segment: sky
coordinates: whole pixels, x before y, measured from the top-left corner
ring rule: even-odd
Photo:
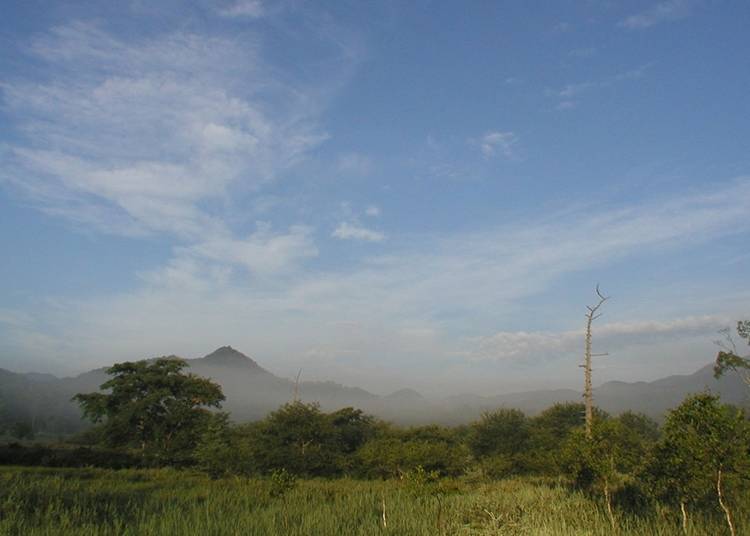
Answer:
[[[0,26],[0,368],[70,375],[118,361],[173,354],[193,358],[230,344],[280,376],[345,383],[384,393],[408,386],[432,395],[465,392],[488,394],[552,387],[580,387],[586,305],[596,303],[595,285],[610,297],[594,327],[594,351],[610,354],[595,361],[594,382],[647,380],[695,370],[713,360],[718,330],[748,316],[750,257],[750,35],[750,4],[693,0],[538,2],[381,2],[262,0],[123,2],[9,0]]]

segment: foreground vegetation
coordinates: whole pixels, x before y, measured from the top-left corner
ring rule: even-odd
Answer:
[[[67,469],[0,467],[0,534],[17,535],[168,535],[187,534],[218,535],[378,535],[385,534],[418,535],[603,535],[613,534],[603,503],[569,488],[560,480],[525,477],[489,482],[468,475],[459,479],[430,480],[418,472],[396,480],[309,479],[296,481],[278,474],[268,478],[235,478],[211,479],[200,473],[170,469],[142,470]],[[675,511],[650,504],[641,507],[638,515],[621,509],[616,517],[620,534],[647,535],[680,534],[680,520]],[[690,525],[690,534],[715,536],[728,533],[719,511],[713,510],[694,517]],[[736,514],[738,534],[750,532],[750,511],[741,505]]]

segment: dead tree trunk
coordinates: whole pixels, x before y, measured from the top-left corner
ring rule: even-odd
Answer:
[[[594,306],[587,306],[588,312],[586,316],[585,351],[583,369],[584,367],[584,394],[583,394],[585,406],[585,432],[588,439],[592,439],[593,411],[592,372],[592,357],[606,355],[608,354],[592,354],[592,327],[593,321],[600,317],[602,313],[596,313],[609,297],[603,295],[600,290],[598,283],[595,290],[600,301]]]
[[[293,390],[293,403],[296,403],[295,404],[300,401],[299,394],[299,386],[302,369],[299,369],[298,373],[295,379]]]

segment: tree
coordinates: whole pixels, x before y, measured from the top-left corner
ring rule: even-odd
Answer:
[[[583,403],[568,402],[564,403],[557,403],[530,420],[530,430],[529,449],[524,455],[524,466],[534,471],[549,474],[556,474],[562,469],[560,451],[568,437],[574,430],[581,428],[584,424],[585,407]],[[592,412],[595,422],[609,418],[608,414],[598,408],[594,407]]]
[[[499,477],[518,472],[522,470],[521,460],[526,452],[530,435],[529,423],[524,413],[516,409],[500,409],[492,412],[485,412],[479,421],[472,424],[468,440],[468,445],[475,458],[485,461],[485,467],[493,477]]]
[[[328,419],[334,430],[334,438],[336,449],[344,454],[351,454],[376,434],[376,428],[375,421],[373,417],[364,413],[362,410],[346,407],[332,413],[328,415]]]
[[[10,428],[10,432],[13,437],[20,440],[26,439],[33,440],[35,435],[32,425],[28,422],[24,421],[16,421]]]
[[[613,533],[617,531],[612,502],[612,497],[616,487],[622,483],[625,475],[632,473],[641,456],[642,450],[641,445],[635,436],[617,419],[603,419],[594,421],[590,432],[579,428],[571,433],[564,449],[564,456],[566,468],[578,485],[602,493]]]
[[[697,496],[700,490],[709,491],[712,486],[732,536],[736,534],[732,513],[727,497],[727,480],[748,470],[748,445],[750,441],[750,430],[741,412],[731,406],[720,404],[717,395],[699,394],[686,398],[677,408],[670,412],[664,427],[664,436],[655,453],[653,468],[655,480],[662,492],[673,491],[679,498],[684,528],[687,523],[687,504]]]
[[[379,437],[369,441],[357,451],[357,458],[365,476],[385,478],[392,477],[402,478],[412,471],[424,471],[442,476],[457,476],[465,471],[468,455],[468,451],[464,445],[451,443],[434,439],[413,439],[395,434],[389,436]]]
[[[235,474],[243,472],[239,468],[240,460],[236,442],[232,441],[232,433],[226,412],[213,414],[207,423],[196,445],[194,452],[194,457],[197,467],[207,473],[214,479],[229,473]]]
[[[678,438],[669,435],[653,446],[645,463],[640,476],[655,497],[663,503],[679,505],[683,533],[688,534],[688,527],[689,509],[705,495],[707,489],[711,488],[711,479],[698,459],[690,456]]]
[[[248,428],[248,436],[255,465],[261,472],[270,473],[276,470],[284,469],[294,475],[326,476],[337,472],[338,453],[335,448],[336,438],[335,430],[328,416],[321,411],[318,404],[295,401],[283,405],[263,420]]]
[[[592,323],[602,315],[597,312],[609,297],[602,294],[597,283],[596,292],[599,300],[595,306],[587,306],[585,340],[585,349],[584,362],[581,366],[584,370],[584,392],[583,394],[585,406],[585,423],[586,437],[590,439],[592,435],[593,419],[593,407],[592,366],[592,357],[606,355],[608,354],[592,354]]]
[[[716,341],[722,349],[718,354],[715,362],[714,371],[714,375],[717,379],[730,370],[736,372],[747,385],[750,386],[750,359],[746,357],[741,357],[728,328],[720,331],[725,335],[725,341]],[[737,322],[737,331],[740,337],[746,340],[750,346],[750,320],[745,320]]]
[[[490,412],[485,412],[479,421],[472,424],[469,440],[469,446],[475,457],[479,458],[498,454],[511,455],[520,451],[524,448],[529,436],[528,420],[522,411],[515,409],[500,409]]]
[[[86,417],[95,423],[101,423],[103,441],[112,446],[138,447],[143,455],[152,454],[160,461],[184,458],[194,446],[202,428],[210,417],[209,407],[218,408],[225,398],[219,385],[207,379],[182,372],[187,365],[182,359],[170,357],[147,361],[127,362],[116,364],[105,371],[113,377],[100,386],[102,392],[75,395],[73,399],[79,403]]]
[[[657,422],[646,415],[628,410],[616,417],[625,429],[643,443],[647,444],[651,444],[657,441],[659,437],[659,428]]]

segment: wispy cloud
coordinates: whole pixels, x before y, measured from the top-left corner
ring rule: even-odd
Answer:
[[[397,359],[407,353],[414,364],[458,355],[499,359],[522,359],[524,346],[533,350],[529,355],[561,347],[575,349],[580,340],[580,330],[524,333],[488,330],[486,338],[467,338],[465,322],[513,310],[528,297],[540,294],[569,274],[585,270],[599,270],[631,255],[660,255],[664,250],[692,246],[750,228],[750,179],[740,179],[708,191],[624,206],[574,211],[517,221],[483,233],[458,233],[443,238],[416,236],[405,251],[395,244],[378,256],[351,265],[298,273],[292,278],[269,277],[279,271],[273,262],[264,267],[262,259],[267,244],[287,264],[301,261],[299,256],[288,252],[307,248],[309,256],[315,254],[302,229],[274,233],[269,229],[257,231],[243,261],[261,271],[262,280],[229,273],[222,244],[177,251],[174,259],[160,271],[144,275],[144,288],[125,293],[65,303],[38,314],[44,328],[15,331],[13,344],[56,355],[68,352],[85,362],[96,364],[102,354],[117,358],[176,352],[192,355],[227,342],[266,356],[280,366],[315,346],[345,349],[341,356],[356,354],[365,360],[388,354]],[[636,341],[662,341],[685,332],[698,334],[710,329],[717,317],[687,318],[649,309],[647,317],[658,319],[651,322],[638,321],[640,315],[597,327],[597,346],[608,351]],[[343,237],[378,240],[379,234],[350,224],[339,226]],[[60,347],[41,342],[34,334],[44,334],[46,341],[60,340]],[[356,330],[340,328],[343,321],[363,326]],[[500,351],[505,343],[516,350]],[[618,296],[618,306],[628,300]],[[442,321],[451,317],[450,327]],[[296,240],[299,246],[287,247]]]
[[[524,331],[500,332],[474,340],[476,347],[467,354],[467,358],[483,360],[530,360],[551,359],[572,355],[583,356],[584,333],[582,329],[559,332],[528,332]],[[627,348],[637,345],[652,344],[658,341],[697,335],[711,336],[716,330],[729,324],[732,320],[723,316],[701,316],[652,321],[619,322],[602,324],[594,327],[596,351],[604,350],[610,352]]]
[[[224,8],[219,10],[219,12],[222,16],[231,17],[238,17],[259,18],[266,14],[262,0],[237,0],[237,1]]]
[[[57,214],[71,215],[114,232],[167,232],[186,237],[196,237],[221,228],[221,222],[201,207],[202,201],[223,198],[233,187],[252,191],[275,177],[326,136],[315,126],[316,105],[301,89],[276,80],[263,65],[253,43],[181,33],[138,43],[125,43],[89,24],[77,23],[58,28],[34,42],[30,52],[54,74],[50,81],[29,80],[6,83],[5,91],[7,107],[16,117],[26,140],[11,148],[11,167],[4,170],[5,178],[37,200],[44,209]]]
[[[518,142],[518,138],[513,132],[507,131],[492,131],[483,135],[477,142],[482,153],[486,158],[490,158],[500,154],[507,158],[512,158],[514,155],[514,150]]]
[[[368,216],[372,217],[376,217],[380,216],[381,212],[381,211],[379,207],[374,205],[369,205],[365,210],[365,214]]]
[[[348,153],[338,157],[336,164],[338,172],[343,175],[366,176],[372,171],[372,159],[369,157],[360,153]]]
[[[344,240],[356,240],[374,242],[382,242],[387,237],[381,232],[375,231],[358,225],[346,222],[341,222],[332,233],[333,237]]]
[[[563,110],[574,108],[576,104],[575,99],[586,93],[603,90],[619,84],[626,81],[639,79],[645,76],[646,72],[653,66],[653,63],[648,63],[638,67],[612,75],[598,79],[588,80],[581,82],[567,84],[556,90],[548,90],[547,94],[561,99],[556,109]]]
[[[643,29],[651,27],[661,23],[678,20],[686,17],[690,15],[696,3],[696,0],[669,0],[657,3],[651,7],[639,13],[629,16],[620,22],[620,26],[630,29]]]
[[[322,88],[296,83],[293,76],[268,67],[260,56],[256,42],[246,34],[240,39],[179,32],[144,40],[122,40],[93,24],[78,22],[58,27],[34,40],[25,52],[32,56],[45,76],[12,79],[3,84],[5,107],[21,137],[7,149],[0,178],[20,191],[42,210],[94,230],[123,235],[163,234],[180,243],[179,255],[233,263],[258,274],[315,255],[311,229],[293,226],[287,234],[275,234],[261,226],[256,233],[244,237],[232,228],[227,199],[239,195],[250,197],[297,164],[313,148],[327,138],[316,122],[323,105]],[[255,3],[236,4],[247,11]]]

